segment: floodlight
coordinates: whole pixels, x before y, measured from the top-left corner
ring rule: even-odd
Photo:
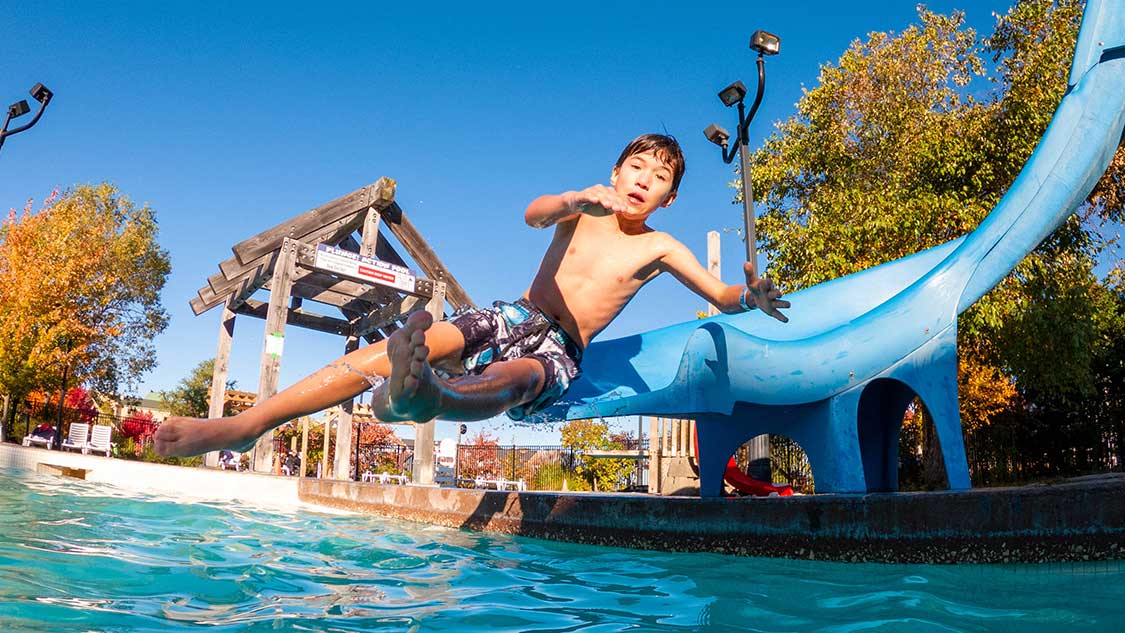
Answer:
[[[29,92],[34,99],[44,105],[53,97],[53,92],[47,88],[41,83],[37,83],[31,88]]]
[[[736,81],[719,92],[718,95],[722,102],[728,107],[742,101],[747,93],[745,85],[740,81]]]
[[[752,34],[750,42],[750,48],[762,55],[775,55],[779,53],[780,47],[780,38],[777,36],[762,30],[757,30]]]
[[[728,144],[730,136],[729,132],[724,128],[714,123],[713,123],[704,130],[705,137],[711,142],[721,147],[725,148]]]
[[[8,115],[9,119],[13,119],[28,113],[30,110],[29,106],[26,100],[20,100],[20,101],[11,105],[8,110]]]

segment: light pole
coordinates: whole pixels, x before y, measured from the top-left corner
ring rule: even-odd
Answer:
[[[62,376],[62,383],[60,387],[59,404],[57,416],[56,431],[54,435],[55,450],[61,449],[61,442],[62,426],[66,385],[69,367],[69,356],[73,342],[68,338],[63,340],[66,348],[66,356],[64,359],[64,370]]]
[[[41,117],[46,107],[53,97],[53,93],[41,83],[37,83],[29,91],[30,95],[41,104],[35,117],[27,124],[8,131],[8,125],[12,120],[28,113],[30,109],[26,100],[21,100],[11,105],[8,109],[7,116],[3,124],[0,128],[0,147],[2,147],[6,138],[24,131],[35,125]]]
[[[756,233],[751,180],[748,128],[756,113],[763,97],[765,84],[764,55],[777,55],[780,49],[780,39],[776,36],[758,29],[751,37],[750,48],[758,52],[757,60],[758,80],[754,102],[747,113],[743,102],[748,91],[742,81],[736,81],[719,92],[718,96],[726,107],[737,105],[738,121],[736,141],[742,175],[742,186],[746,251],[746,259],[757,269]],[[723,160],[729,165],[734,159],[735,149],[729,147],[730,133],[719,125],[713,123],[704,130],[706,138],[720,147]]]
[[[758,74],[757,90],[748,114],[743,103],[748,90],[741,81],[736,81],[719,92],[718,96],[725,106],[737,105],[738,121],[736,142],[740,159],[744,220],[746,259],[757,270],[756,230],[751,175],[748,128],[756,113],[763,97],[765,84],[764,56],[778,54],[780,49],[780,37],[758,29],[752,34],[749,47],[758,53],[756,62]],[[750,465],[747,473],[756,479],[768,482],[771,478],[769,435],[761,435],[751,441],[749,449]],[[719,125],[712,123],[703,131],[707,139],[719,146],[724,163],[729,164],[733,161],[735,150],[729,147],[730,133]]]

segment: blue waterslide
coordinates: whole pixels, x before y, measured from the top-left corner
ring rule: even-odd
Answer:
[[[818,492],[865,492],[897,489],[898,436],[905,407],[916,396],[922,399],[934,421],[952,490],[970,487],[957,402],[956,326],[958,316],[990,289],[1082,204],[1110,163],[1125,133],[1125,0],[1090,0],[1086,5],[1067,90],[1042,140],[1010,189],[975,231],[964,237],[914,255],[792,294],[789,324],[782,324],[758,311],[691,321],[589,346],[583,361],[583,374],[564,398],[545,413],[551,417],[571,419],[639,414],[696,418],[700,450],[701,494],[719,495],[726,462],[738,445],[762,433],[778,433],[796,440],[808,454]]]

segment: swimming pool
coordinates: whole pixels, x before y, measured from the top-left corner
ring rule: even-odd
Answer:
[[[0,468],[0,631],[609,631],[880,630],[890,631],[1113,630],[1125,619],[1125,564],[1109,563],[1000,566],[862,565],[609,549],[461,531],[364,516],[268,510],[140,495],[100,484]]]

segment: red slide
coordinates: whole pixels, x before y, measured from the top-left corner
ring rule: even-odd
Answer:
[[[737,490],[745,494],[757,496],[768,496],[772,493],[776,493],[780,496],[792,496],[793,492],[791,486],[787,484],[779,485],[774,485],[757,480],[748,476],[739,469],[733,456],[729,461],[725,470],[724,477],[725,481]]]

